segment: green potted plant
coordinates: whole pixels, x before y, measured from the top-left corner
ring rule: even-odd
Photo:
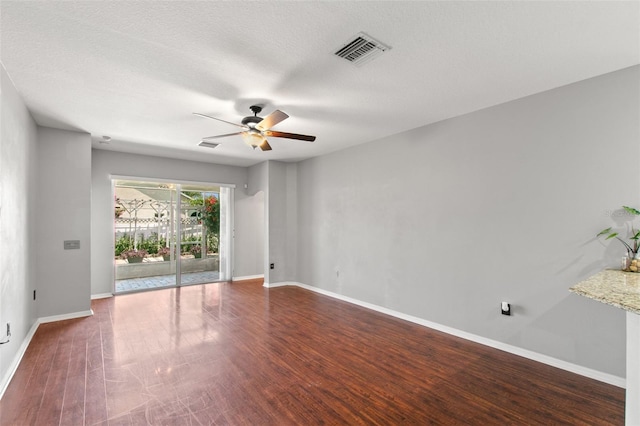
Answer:
[[[201,258],[202,256],[202,250],[200,245],[193,245],[190,250],[190,253],[196,258]]]
[[[121,253],[121,257],[127,260],[129,264],[130,263],[141,263],[143,260],[148,254],[149,253],[145,250],[129,250]]]
[[[158,251],[158,256],[162,256],[164,261],[169,261],[170,259],[171,252],[169,247],[161,247]]]
[[[639,242],[640,238],[640,230],[636,230],[632,224],[630,233],[628,237],[629,243],[622,238],[621,239],[619,232],[612,231],[612,226],[601,231],[597,235],[596,237],[605,236],[605,240],[616,239],[623,244],[627,252],[627,256],[623,262],[622,269],[629,272],[640,272]],[[633,216],[640,216],[640,210],[627,206],[623,206],[623,209],[629,214]]]

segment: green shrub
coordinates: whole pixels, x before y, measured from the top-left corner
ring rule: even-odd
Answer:
[[[193,199],[189,200],[188,204],[194,207],[195,209],[191,214],[192,217],[197,217],[206,228],[209,234],[219,235],[220,221],[220,201],[213,195],[203,199],[201,194]]]
[[[180,251],[183,254],[189,254],[192,247],[196,245],[197,244],[188,244],[191,243],[201,243],[202,238],[201,235],[195,236],[196,235],[191,235],[187,237],[183,237],[181,242]]]
[[[117,239],[115,243],[115,257],[119,257],[122,253],[123,252],[130,250],[133,248],[133,243],[129,235],[124,235]]]
[[[140,235],[137,245],[137,249],[146,251],[149,255],[156,255],[159,249],[166,246],[166,239],[162,237],[158,239],[157,233],[153,233],[150,237],[146,238],[142,235]],[[119,257],[123,252],[134,249],[133,235],[127,233],[116,240],[114,253],[115,257]]]

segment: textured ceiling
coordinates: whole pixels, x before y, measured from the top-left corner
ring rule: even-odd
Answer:
[[[32,2],[3,0],[0,4],[1,28],[1,61],[39,125],[90,132],[99,148],[248,166],[267,159],[290,161],[312,157],[640,63],[640,3],[595,1],[385,2],[239,2],[175,1],[134,2],[96,1]],[[279,131],[317,135],[314,143],[271,138],[272,152],[253,151],[238,137],[224,138],[215,150],[196,146],[202,137],[237,131],[233,126],[191,115],[194,111],[237,122],[250,113],[248,107],[255,102],[266,104],[263,116],[278,108],[292,117],[273,128]],[[334,56],[334,52],[361,30],[392,47],[388,52],[359,68]],[[103,134],[113,138],[109,145],[96,142]]]

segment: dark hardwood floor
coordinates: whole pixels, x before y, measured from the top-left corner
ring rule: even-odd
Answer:
[[[624,390],[394,318],[295,287],[264,289],[259,282],[211,284],[125,295],[93,301],[94,317],[44,324],[40,326],[0,404],[0,425],[219,425],[411,424],[622,425],[624,421]]]

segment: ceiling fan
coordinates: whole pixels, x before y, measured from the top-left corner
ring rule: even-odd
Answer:
[[[268,151],[272,149],[266,138],[267,136],[285,138],[311,142],[315,141],[316,137],[312,136],[276,131],[270,129],[290,116],[279,110],[275,111],[263,118],[257,116],[262,110],[262,106],[258,105],[254,105],[249,108],[255,115],[242,118],[241,124],[234,123],[207,115],[198,113],[193,113],[194,115],[219,121],[242,128],[243,130],[238,132],[202,138],[202,143],[215,139],[237,135],[242,135],[246,143],[255,149],[257,147],[264,151]]]

